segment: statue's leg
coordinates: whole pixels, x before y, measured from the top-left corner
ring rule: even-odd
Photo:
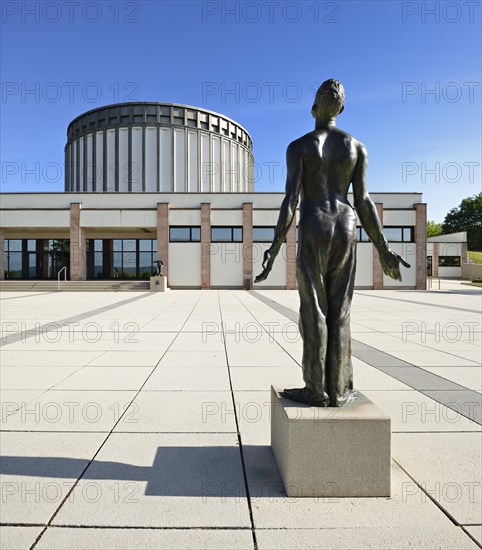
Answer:
[[[320,405],[328,405],[328,395],[325,390],[325,363],[327,343],[327,329],[326,325],[327,299],[320,263],[320,258],[310,253],[301,253],[298,258],[297,265],[297,278],[300,301],[299,322],[300,330],[303,340],[303,351],[302,364],[303,376],[306,386],[305,393],[307,397],[303,399],[298,394],[290,397],[294,399]]]
[[[354,285],[356,261],[356,241],[349,246],[343,261],[331,270],[327,277],[328,317],[327,315],[328,337],[326,367],[327,385],[331,406],[341,406],[356,396],[353,391],[353,372],[351,352],[350,311]]]

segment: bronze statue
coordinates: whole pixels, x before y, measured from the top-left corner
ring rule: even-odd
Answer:
[[[338,80],[329,79],[319,87],[311,113],[316,120],[315,130],[294,141],[288,146],[286,155],[287,165],[286,194],[281,207],[273,243],[263,256],[263,272],[255,279],[256,284],[267,278],[295,215],[298,202],[301,195],[297,259],[297,279],[300,301],[299,327],[303,342],[302,368],[305,388],[285,389],[282,395],[290,399],[316,406],[342,406],[356,397],[353,387],[353,371],[351,358],[350,311],[354,285],[356,257],[356,215],[347,198],[349,187],[353,185],[354,204],[359,220],[378,252],[384,273],[394,279],[401,280],[399,264],[411,267],[402,257],[390,250],[374,205],[366,189],[365,173],[367,164],[367,151],[362,143],[336,127],[336,118],[344,109],[344,88]]]
[[[162,276],[163,267],[164,265],[163,261],[158,259],[153,262],[156,263],[157,267],[157,271],[155,276]]]

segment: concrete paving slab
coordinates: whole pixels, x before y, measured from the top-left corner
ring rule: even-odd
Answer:
[[[234,393],[238,414],[238,423],[243,445],[248,444],[270,444],[271,436],[271,393],[269,388],[265,391],[235,391]]]
[[[242,391],[251,390],[265,391],[274,383],[288,387],[300,387],[304,385],[302,377],[302,372],[300,367],[288,366],[290,367],[280,367],[276,368],[270,367],[230,367],[230,372],[233,389]]]
[[[260,348],[259,353],[253,344],[252,348],[246,349],[238,349],[233,346],[227,347],[229,364],[230,366],[235,367],[296,367],[300,365],[285,351],[278,348],[278,350],[274,349],[264,350]]]
[[[258,550],[372,550],[389,549],[406,550],[421,549],[432,550],[436,549],[453,550],[466,550],[479,548],[459,527],[447,525],[441,530],[429,527],[424,531],[419,529],[414,533],[410,526],[402,527],[378,527],[346,529],[256,529]]]
[[[71,367],[67,366],[32,366],[28,367],[16,366],[2,366],[0,370],[2,389],[22,389],[45,390],[57,384],[82,368],[78,366]]]
[[[428,493],[460,524],[482,524],[482,433],[451,433],[447,434],[433,433],[417,434],[399,433],[392,435],[392,456],[415,480]],[[407,491],[407,499],[412,500],[422,497],[427,499],[414,489],[415,497],[409,495],[410,491]]]
[[[230,386],[228,370],[216,367],[189,367],[181,366],[171,367],[163,366],[157,368],[148,379],[146,384],[143,388],[142,392],[149,391],[169,390],[178,391],[230,391]]]
[[[475,369],[471,367],[453,367],[447,366],[445,367],[422,367],[427,371],[437,375],[458,384],[477,391],[482,391],[482,369]]]
[[[0,406],[1,414],[0,418],[2,419],[12,414],[26,404],[42,394],[46,390],[0,390]]]
[[[204,529],[140,529],[62,528],[50,527],[44,534],[35,548],[39,550],[64,550],[68,548],[75,548],[75,550],[110,550],[114,549],[131,550],[160,550],[227,550],[245,550],[253,548],[252,535],[249,529],[216,530]]]
[[[93,367],[98,366],[139,367],[155,367],[163,355],[163,351],[156,350],[152,351],[131,351],[123,350],[121,351],[109,351],[98,356],[93,360],[88,362],[87,366]]]
[[[117,335],[117,341],[111,349],[111,351],[131,351],[135,352],[140,351],[158,351],[163,352],[167,350],[177,335],[177,332],[164,333],[155,331],[150,332],[133,330],[130,332],[122,332]]]
[[[136,391],[73,391],[63,390],[55,391],[51,390],[42,394],[17,411],[2,420],[2,429],[6,431],[65,432],[109,432],[122,415],[135,395]],[[123,423],[137,419],[135,408],[131,408],[123,418]]]
[[[53,387],[53,391],[62,390],[88,390],[92,391],[115,390],[138,390],[149,376],[153,369],[152,367],[123,367],[120,373],[117,367],[101,367],[103,366],[90,367],[86,366],[76,372]]]
[[[192,332],[182,332],[176,337],[168,351],[183,351],[198,350],[204,352],[213,351],[220,352],[224,352],[225,349],[222,330],[219,327],[215,326],[210,333]]]
[[[227,391],[206,391],[202,392],[188,391],[142,391],[135,399],[131,407],[131,415],[123,418],[115,428],[114,432],[144,432],[148,433],[167,432],[199,433],[204,432],[236,432],[231,393]]]
[[[7,366],[24,367],[53,367],[57,366],[62,367],[81,367],[88,363],[103,353],[102,351],[79,351],[61,350],[57,351],[47,350],[32,353],[31,351],[21,350],[10,350],[2,348],[0,351],[0,363],[3,367]]]
[[[360,367],[358,366],[354,367],[354,386],[361,391],[369,390],[388,391],[394,390],[407,391],[413,390],[412,388],[375,368],[366,365],[365,367]]]
[[[1,523],[27,524],[32,523],[47,523],[53,514],[105,439],[105,434],[27,433],[12,433],[4,432],[1,437],[2,455],[0,462],[0,482],[2,489],[2,502],[0,517]]]
[[[443,404],[457,412],[476,422],[480,425],[482,424],[482,398],[478,392],[464,389],[463,390],[441,391],[424,391],[423,393],[435,400],[439,403]]]
[[[482,546],[482,525],[477,525],[473,526],[464,526],[464,530],[466,530],[478,543],[478,544]]]
[[[4,550],[29,550],[36,539],[43,529],[41,526],[35,527],[22,527],[0,526],[0,547]]]
[[[460,357],[460,355],[455,355],[440,351],[434,350],[422,352],[420,351],[415,352],[411,351],[394,351],[392,354],[404,361],[420,367],[429,366],[471,366],[480,367],[480,363]]]
[[[187,350],[185,351],[167,351],[159,363],[159,366],[168,366],[172,367],[179,366],[218,367],[226,367],[227,365],[226,355],[224,350],[215,351]]]
[[[392,432],[431,432],[480,431],[480,426],[466,417],[434,400],[421,394],[415,391],[377,391],[365,391],[366,396],[391,417],[392,421]]]
[[[163,527],[220,527],[249,528],[250,522],[240,455],[235,434],[112,434],[75,488],[71,499],[67,501],[54,519],[54,525]],[[89,487],[96,488],[95,497],[89,502],[81,496],[90,493]]]

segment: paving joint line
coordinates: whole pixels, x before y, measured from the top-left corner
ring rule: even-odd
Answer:
[[[245,459],[237,412],[234,392],[231,375],[228,353],[226,345],[226,337],[224,329],[221,301],[220,290],[217,291],[218,299],[218,303],[221,321],[221,327],[223,335],[223,341],[228,373],[230,387],[237,433],[238,442],[243,473],[249,515],[251,526],[251,531],[253,542],[253,546],[254,550],[258,550],[258,547],[251,500]]]

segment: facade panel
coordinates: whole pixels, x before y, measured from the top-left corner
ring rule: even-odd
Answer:
[[[107,170],[106,185],[108,192],[114,192],[115,190],[116,161],[115,146],[115,130],[107,130],[107,166],[104,168]]]
[[[221,141],[219,137],[213,135],[212,142],[213,147],[210,168],[213,179],[213,192],[218,193],[222,192],[221,179]]]
[[[98,192],[103,192],[104,165],[103,158],[103,150],[104,142],[103,138],[104,132],[96,132],[95,153],[96,151],[95,170],[95,190]]]
[[[186,190],[185,184],[186,172],[186,159],[185,136],[184,131],[176,128],[174,130],[174,192],[185,192]]]
[[[145,143],[145,188],[146,192],[157,192],[157,179],[158,175],[157,156],[156,152],[157,150],[157,128],[151,128],[146,128]]]
[[[131,173],[131,188],[132,192],[142,192],[143,166],[143,138],[142,136],[143,132],[142,127],[132,127],[132,150]]]
[[[197,132],[193,131],[189,131],[188,136],[188,192],[198,192],[198,168],[199,170],[198,161],[198,137]]]
[[[130,190],[129,187],[129,147],[128,149],[129,142],[128,135],[129,133],[128,128],[121,127],[119,130],[119,191],[125,192]]]
[[[94,172],[93,159],[93,134],[88,134],[86,137],[86,179],[87,191],[93,191],[93,176]]]
[[[172,166],[172,138],[170,129],[160,128],[159,145],[160,169],[160,192],[169,192],[173,191],[172,182],[173,173]]]
[[[212,178],[211,162],[210,143],[210,138],[209,134],[203,132],[201,135],[201,187],[200,191],[206,193],[212,190],[211,184]]]
[[[80,192],[85,191],[84,168],[84,139],[83,137],[79,139],[79,154],[78,161],[79,167],[78,172],[79,174],[78,189]]]

